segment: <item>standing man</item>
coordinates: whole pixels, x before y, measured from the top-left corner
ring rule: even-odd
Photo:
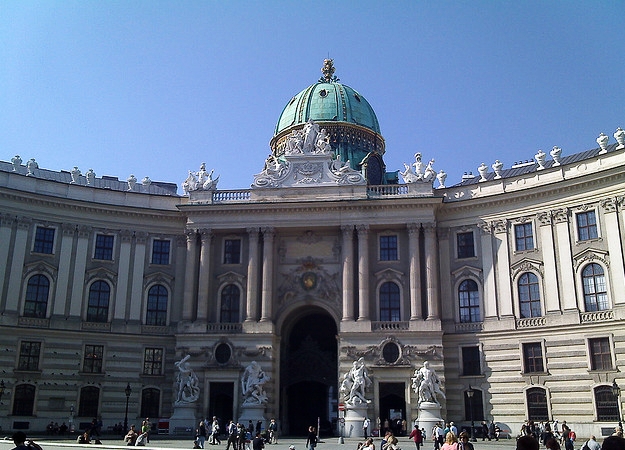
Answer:
[[[364,421],[363,422],[363,428],[364,438],[367,439],[368,437],[368,429],[370,425],[370,421],[368,417],[365,417]]]
[[[231,449],[230,448],[231,443],[232,445],[233,450],[237,450],[237,428],[233,421],[234,420],[230,420],[227,429],[228,437],[226,450],[227,450]]]
[[[421,445],[423,441],[423,437],[418,425],[419,424],[415,424],[414,428],[409,436],[414,441],[416,448],[416,450],[420,450]]]
[[[255,450],[262,450],[264,447],[264,441],[262,437],[260,432],[258,432],[252,442],[252,449]]]

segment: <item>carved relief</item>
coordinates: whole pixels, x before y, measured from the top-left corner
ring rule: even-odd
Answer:
[[[300,265],[291,271],[281,273],[282,282],[278,289],[279,305],[294,301],[306,300],[314,295],[314,298],[324,300],[338,307],[341,301],[339,277],[336,273],[332,274],[320,265],[318,260],[309,257],[302,261]]]

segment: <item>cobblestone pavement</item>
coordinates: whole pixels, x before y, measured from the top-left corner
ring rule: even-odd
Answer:
[[[54,450],[71,447],[77,448],[92,447],[107,449],[116,449],[127,448],[122,439],[105,437],[101,438],[102,445],[92,445],[78,444],[73,440],[53,439],[43,436],[32,438],[45,450]],[[148,450],[193,449],[193,438],[187,437],[155,436],[144,449]],[[339,443],[339,437],[322,438],[316,450],[356,450],[358,443],[363,439],[351,438],[344,438],[344,443]],[[264,450],[288,450],[289,445],[295,445],[296,450],[305,450],[306,437],[295,436],[297,437],[281,437],[278,444],[266,445]],[[497,441],[479,441],[474,443],[475,450],[512,450],[516,447],[514,438]],[[399,445],[402,450],[415,450],[414,442],[406,437],[399,437]],[[10,437],[0,441],[0,450],[10,450],[15,447]],[[226,444],[225,439],[221,445],[205,445],[205,450],[226,450]],[[432,441],[426,441],[425,445],[420,450],[433,450]],[[381,450],[379,437],[375,439],[376,450]]]

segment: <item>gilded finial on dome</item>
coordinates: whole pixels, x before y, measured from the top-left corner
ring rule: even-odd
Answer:
[[[333,59],[325,59],[324,64],[321,71],[323,75],[319,80],[319,82],[335,82],[340,81],[338,77],[334,76],[335,69],[333,63]]]

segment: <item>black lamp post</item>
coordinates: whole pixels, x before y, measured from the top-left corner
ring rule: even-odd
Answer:
[[[616,382],[615,378],[613,381],[612,388],[612,392],[615,398],[617,405],[618,414],[619,420],[618,426],[620,431],[623,431],[622,424],[621,408],[620,401],[620,388]]]
[[[124,434],[126,434],[128,430],[128,410],[129,398],[132,392],[132,390],[130,384],[128,383],[125,389],[126,401],[125,413],[124,426]]]
[[[473,442],[477,442],[477,440],[474,435],[474,428],[473,407],[473,397],[475,392],[473,388],[469,384],[469,388],[467,392],[467,396],[469,401],[470,415],[471,426],[470,435],[470,441]]]
[[[75,409],[73,404],[72,406],[71,404],[70,409],[69,429],[70,434],[74,432],[75,431],[74,422],[74,415]]]
[[[0,402],[1,400],[3,395],[6,387],[4,380],[0,380]]]

